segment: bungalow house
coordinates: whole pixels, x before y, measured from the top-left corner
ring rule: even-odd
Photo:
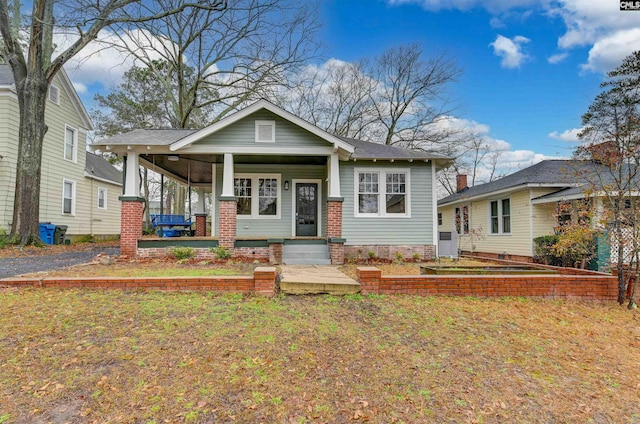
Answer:
[[[125,190],[123,194],[121,252],[130,255],[148,255],[171,246],[187,245],[200,249],[201,254],[213,247],[223,247],[239,254],[257,257],[269,257],[274,263],[342,263],[344,256],[367,256],[370,252],[381,257],[395,257],[396,251],[405,256],[432,257],[436,255],[436,172],[451,162],[448,157],[335,136],[266,101],[262,100],[205,128],[198,130],[136,130],[96,142],[93,147],[119,154],[125,158]],[[137,170],[140,164],[212,197],[210,213],[196,214],[196,237],[177,239],[141,239],[142,208]],[[210,233],[205,232],[207,219],[212,224]]]
[[[44,139],[42,159],[39,221],[68,227],[66,234],[70,238],[88,235],[102,237],[118,235],[120,230],[120,202],[118,198],[122,189],[122,173],[116,169],[101,157],[86,152],[87,131],[93,130],[91,120],[63,69],[55,77],[50,87],[46,107],[45,120],[48,130]],[[0,171],[0,231],[9,231],[12,225],[17,161],[19,125],[19,107],[12,74],[9,65],[0,64]]]
[[[590,161],[570,160],[546,160],[494,181],[467,188],[466,176],[458,176],[457,192],[440,200],[438,204],[438,230],[441,255],[457,255],[458,251],[478,253],[498,258],[532,261],[534,254],[534,238],[554,233],[558,223],[555,213],[558,202],[567,201],[584,198],[587,182],[583,176],[588,175],[597,165]]]

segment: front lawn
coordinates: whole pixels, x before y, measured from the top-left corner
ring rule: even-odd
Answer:
[[[640,328],[638,314],[612,304],[512,299],[435,298],[402,296],[312,296],[264,298],[200,293],[26,289],[0,289],[0,400],[0,422],[155,423],[175,422],[196,423],[314,423],[527,422],[639,422]]]

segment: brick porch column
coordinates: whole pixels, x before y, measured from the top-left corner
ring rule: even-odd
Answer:
[[[345,240],[342,237],[342,214],[343,198],[329,198],[327,205],[327,237],[332,265],[339,265],[344,263],[344,244]]]
[[[142,225],[144,198],[133,196],[122,196],[118,199],[121,201],[121,225],[120,248],[120,254],[132,257],[137,256],[137,241],[142,235]]]
[[[235,241],[237,221],[236,215],[237,211],[237,203],[235,198],[229,199],[221,197],[218,203],[219,221],[218,234],[218,242],[219,246],[225,247],[233,252]]]
[[[195,230],[195,236],[200,237],[205,237],[207,234],[206,227],[206,223],[207,215],[204,213],[196,213],[195,216],[196,229]]]

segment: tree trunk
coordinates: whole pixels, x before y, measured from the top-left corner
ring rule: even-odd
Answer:
[[[618,281],[618,297],[617,302],[621,305],[625,302],[626,286],[624,272],[624,249],[623,234],[619,224],[617,224],[616,229],[616,235],[618,242],[618,259],[617,263]]]
[[[13,241],[22,245],[41,243],[39,232],[39,211],[41,172],[41,164],[44,136],[48,129],[43,120],[37,118],[44,116],[48,87],[47,81],[44,77],[37,75],[28,77],[22,86],[17,87],[20,111],[20,122],[13,219],[10,237]]]

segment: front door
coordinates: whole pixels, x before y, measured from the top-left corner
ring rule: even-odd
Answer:
[[[296,183],[296,212],[295,216],[296,222],[296,236],[317,236],[317,221],[318,223],[317,208],[318,204],[317,193],[318,183]]]

